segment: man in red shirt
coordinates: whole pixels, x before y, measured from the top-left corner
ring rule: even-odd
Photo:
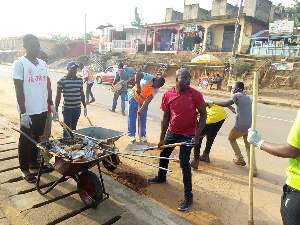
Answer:
[[[198,144],[200,136],[206,122],[206,112],[205,103],[202,94],[198,91],[190,87],[191,75],[188,70],[182,68],[176,71],[176,86],[167,91],[162,98],[161,108],[164,113],[161,125],[161,133],[158,145],[159,146],[181,142],[191,141],[196,144]],[[180,164],[183,173],[184,195],[185,200],[179,205],[178,210],[184,211],[189,209],[193,202],[191,171],[191,166],[189,162],[192,146],[181,145],[179,154]],[[157,177],[148,179],[148,183],[166,183],[166,171],[160,169]],[[170,157],[174,147],[164,148],[159,155],[162,157]],[[160,159],[160,167],[168,168],[169,159]],[[198,109],[200,116],[199,122],[197,122],[196,109]]]

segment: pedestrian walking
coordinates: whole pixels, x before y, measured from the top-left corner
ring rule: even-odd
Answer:
[[[119,96],[121,96],[121,111],[123,116],[125,116],[125,97],[127,93],[128,85],[127,87],[127,82],[124,82],[129,80],[129,75],[123,67],[124,66],[121,62],[118,66],[118,71],[115,72],[115,77],[112,85],[114,85],[118,83],[118,82],[122,82],[125,83],[124,84],[120,90],[115,92],[114,95],[113,100],[113,104],[111,109],[108,111],[115,112],[116,107]]]
[[[26,34],[23,38],[23,45],[26,51],[26,54],[14,61],[12,69],[17,101],[17,107],[20,114],[20,130],[39,143],[40,138],[43,134],[47,117],[47,102],[49,103],[52,112],[54,116],[57,115],[52,100],[51,92],[47,84],[48,71],[46,63],[40,59],[37,58],[40,52],[40,44],[38,38],[31,34]],[[36,183],[36,176],[28,170],[38,168],[40,167],[37,161],[38,150],[37,146],[29,141],[24,135],[20,135],[18,149],[18,156],[23,179],[30,183]]]
[[[73,130],[76,130],[77,123],[81,113],[81,102],[84,107],[84,115],[87,116],[87,111],[84,92],[83,89],[83,79],[76,76],[77,72],[78,66],[75,62],[72,61],[67,64],[67,68],[68,72],[67,75],[60,79],[57,83],[57,93],[55,103],[56,110],[58,113],[58,108],[60,103],[61,97],[62,92],[64,99],[62,110],[63,118],[64,122],[67,126]],[[63,137],[74,137],[71,131],[64,129],[63,133]]]
[[[248,130],[251,126],[252,120],[252,104],[251,100],[244,91],[244,83],[240,82],[236,82],[232,88],[231,94],[232,94],[230,100],[224,102],[218,101],[208,101],[208,103],[215,104],[223,107],[227,107],[235,104],[237,107],[237,114],[235,123],[234,127],[230,131],[228,139],[235,153],[236,159],[233,159],[233,162],[237,165],[245,167],[246,163],[239,147],[236,140],[241,137],[243,137],[246,150],[248,159],[248,163],[250,166],[250,144],[247,140]],[[254,161],[254,167],[253,176],[256,177],[257,175],[257,170],[255,160]]]
[[[198,144],[201,133],[205,125],[206,115],[205,103],[202,94],[198,91],[190,87],[191,73],[187,70],[182,68],[176,71],[176,85],[163,94],[161,108],[163,112],[163,118],[161,124],[161,130],[160,139],[158,146],[166,145],[181,142],[191,141]],[[180,166],[182,170],[184,189],[184,201],[179,205],[178,210],[183,211],[188,210],[191,206],[193,202],[191,165],[189,163],[192,146],[188,146],[182,145],[179,152]],[[154,184],[155,183],[167,183],[166,179],[167,171],[159,169],[158,176],[148,179],[148,183]],[[165,157],[169,158],[175,147],[161,149],[160,157]],[[160,159],[159,167],[168,168],[169,160],[167,159]],[[200,114],[200,118],[197,122],[196,112],[195,114],[197,108]]]
[[[135,142],[136,128],[136,124],[137,116],[141,117],[140,118],[141,138],[142,143],[147,141],[146,136],[146,125],[148,106],[159,90],[164,84],[165,80],[163,77],[155,78],[150,74],[142,72],[138,72],[136,75],[136,87],[132,88],[131,92],[128,97],[128,135],[131,142]]]
[[[83,81],[86,85],[86,104],[88,104],[96,101],[95,100],[95,99],[92,92],[92,87],[94,83],[94,79],[95,80],[92,72],[89,67],[83,65],[85,64],[81,63],[80,62],[79,67],[82,71],[82,77]],[[89,97],[91,97],[91,101],[89,101]]]
[[[248,132],[248,141],[256,147],[272,155],[279,157],[285,158],[289,158],[289,167],[286,169],[287,179],[283,187],[283,193],[281,199],[281,206],[280,213],[281,211],[282,220],[284,225],[296,225],[300,224],[300,174],[299,176],[300,167],[300,110],[298,110],[297,116],[287,138],[287,143],[283,144],[274,144],[263,140],[259,133],[256,132],[250,128]]]

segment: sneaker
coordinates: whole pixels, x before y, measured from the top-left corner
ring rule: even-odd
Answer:
[[[191,197],[190,199],[186,199],[179,205],[178,210],[181,211],[185,211],[189,209],[193,203],[193,199]]]
[[[247,163],[243,160],[241,161],[237,159],[233,159],[233,162],[237,165],[241,166],[245,166],[246,164]]]
[[[210,162],[209,154],[202,154],[199,159],[201,159],[199,160],[207,163],[211,163]]]
[[[90,102],[90,103],[95,102],[95,98],[93,98]]]
[[[141,137],[141,142],[147,142],[147,140],[145,136]]]
[[[129,136],[130,141],[132,142],[136,141],[135,137],[133,136]]]
[[[156,176],[155,178],[150,178],[146,181],[151,184],[160,183],[165,183],[168,181],[165,179],[161,179]]]
[[[196,170],[198,170],[199,162],[201,160],[197,159],[194,158],[190,163],[192,168]]]
[[[108,110],[111,112],[115,112],[115,110],[111,109]]]

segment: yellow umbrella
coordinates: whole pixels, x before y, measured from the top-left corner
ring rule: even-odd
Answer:
[[[202,54],[204,55],[200,55],[192,59],[191,62],[198,63],[216,64],[222,64],[222,61],[218,58],[212,55],[206,54]]]

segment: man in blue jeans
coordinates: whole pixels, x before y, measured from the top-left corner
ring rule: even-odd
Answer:
[[[113,104],[111,109],[108,110],[114,113],[116,108],[118,99],[121,94],[121,111],[123,116],[125,116],[125,97],[127,93],[127,89],[128,87],[126,82],[123,87],[118,91],[114,93]],[[118,67],[118,71],[116,71],[115,76],[115,78],[113,84],[114,85],[118,82],[122,81],[126,81],[129,80],[129,75],[123,68],[123,63],[120,63]]]
[[[63,93],[64,101],[63,106],[63,110],[64,123],[73,130],[76,130],[77,123],[81,113],[81,102],[84,107],[84,115],[87,116],[87,111],[84,92],[83,89],[83,82],[82,78],[76,76],[77,72],[78,65],[74,62],[69,62],[67,65],[68,74],[62,78],[57,82],[57,93],[55,103],[56,110],[57,112],[60,103],[61,97],[61,93]],[[64,128],[63,137],[71,137],[73,136],[72,132],[68,131]]]
[[[182,68],[176,71],[176,86],[165,92],[162,98],[161,108],[164,113],[161,125],[161,130],[160,139],[158,146],[182,142],[191,141],[198,145],[199,139],[206,122],[206,114],[205,103],[202,94],[198,91],[190,87],[191,75],[188,70]],[[189,209],[193,202],[191,165],[189,163],[192,146],[186,146],[182,145],[179,152],[180,166],[182,170],[184,189],[184,201],[179,205],[178,210],[185,211]],[[158,172],[158,177],[148,179],[148,183],[166,183],[166,171],[161,169]],[[174,147],[169,147],[162,150],[159,157],[169,157],[174,149]],[[160,167],[168,168],[169,159],[160,159]],[[196,108],[200,114],[199,122],[197,121],[196,112]]]

